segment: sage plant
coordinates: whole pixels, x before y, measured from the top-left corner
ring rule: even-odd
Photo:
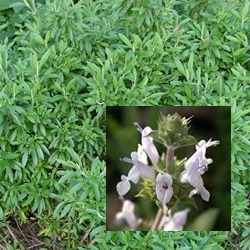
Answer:
[[[137,151],[132,152],[130,156],[120,159],[125,163],[132,165],[127,175],[122,175],[121,180],[116,187],[118,193],[123,203],[122,211],[116,214],[117,221],[123,219],[131,230],[136,230],[141,221],[136,217],[134,210],[136,205],[131,201],[127,200],[123,197],[129,192],[131,185],[141,182],[142,186],[141,191],[136,195],[147,198],[156,203],[159,209],[153,224],[151,226],[151,230],[178,231],[183,230],[189,213],[191,208],[189,204],[194,204],[193,195],[199,195],[204,201],[208,202],[210,198],[210,193],[205,187],[202,177],[208,169],[208,165],[212,163],[212,159],[206,157],[206,151],[209,147],[218,145],[220,141],[209,139],[208,141],[202,140],[197,143],[196,139],[192,136],[188,134],[190,119],[182,118],[176,113],[173,115],[161,116],[158,122],[158,130],[153,130],[149,127],[142,128],[138,123],[134,123],[135,127],[141,134],[141,144],[138,144]],[[191,157],[178,160],[175,155],[175,151],[180,148],[195,145],[195,151]],[[165,151],[159,154],[155,145],[155,141],[161,144],[165,147]],[[192,200],[187,202],[187,198]]]

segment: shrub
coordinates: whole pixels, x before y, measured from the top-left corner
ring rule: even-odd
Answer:
[[[148,244],[155,249],[163,249],[164,242],[171,237],[182,236],[178,241],[170,243],[170,248],[188,249],[201,246],[203,241],[208,249],[221,249],[221,244],[229,249],[240,248],[247,249],[249,245],[248,235],[249,211],[249,168],[249,115],[249,32],[250,26],[248,1],[203,1],[146,0],[140,1],[83,1],[51,0],[39,1],[30,0],[20,1],[4,0],[0,10],[0,132],[0,193],[1,244],[9,248],[26,248],[30,245],[43,244],[56,249],[75,248],[81,245],[92,249],[127,248],[128,244],[138,248],[142,242],[143,232],[129,233],[105,233],[105,114],[105,105],[230,105],[232,109],[232,230],[226,243],[225,233],[209,233],[165,234],[147,233]],[[27,237],[33,231],[40,232],[39,242]],[[155,245],[152,239],[161,243]],[[23,232],[24,228],[33,230]]]

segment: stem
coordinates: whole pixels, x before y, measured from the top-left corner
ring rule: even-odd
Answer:
[[[166,169],[167,173],[171,174],[173,168],[174,158],[174,147],[170,146],[167,147],[166,160]]]
[[[151,231],[153,231],[157,230],[162,219],[163,215],[162,209],[158,209],[158,211],[153,224],[151,228]]]

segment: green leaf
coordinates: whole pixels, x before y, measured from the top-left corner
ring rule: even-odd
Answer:
[[[132,44],[127,37],[120,33],[118,34],[120,38],[126,45],[132,49],[133,49],[133,45]]]
[[[79,183],[78,183],[75,185],[73,187],[69,192],[69,194],[71,194],[75,193],[81,189],[83,188],[83,183],[81,182]]]
[[[32,159],[34,165],[37,166],[38,163],[37,154],[35,150],[34,149],[31,153]]]
[[[247,50],[249,49],[247,48],[241,48],[237,49],[237,50],[233,52],[233,55],[238,58],[239,58],[246,54]]]
[[[219,210],[215,208],[211,208],[213,209],[209,209],[197,217],[191,224],[184,228],[189,231],[191,230],[204,231],[208,231],[212,230],[217,218],[218,214],[219,214]]]
[[[4,219],[4,214],[2,209],[0,205],[0,221]]]
[[[182,73],[185,77],[186,75],[185,68],[178,58],[174,58],[175,64],[180,73]]]
[[[41,133],[42,133],[43,136],[46,136],[46,131],[44,126],[42,125],[44,124],[39,124],[39,128]]]
[[[98,201],[100,200],[100,194],[99,189],[98,182],[97,182],[94,180],[90,178],[89,180],[88,180],[91,185],[93,188],[97,202]]]
[[[40,35],[36,33],[32,33],[31,36],[36,42],[42,45],[44,45],[44,41]]]
[[[81,160],[77,153],[75,152],[73,148],[67,148],[67,150],[71,156],[73,160],[79,163],[80,164],[81,164]]]
[[[10,112],[10,114],[12,117],[15,123],[19,125],[21,127],[22,127],[22,123],[19,118],[14,112]]]
[[[1,0],[0,9],[0,11],[9,9],[17,6],[14,5],[18,5],[20,4],[24,5],[22,2],[21,4],[22,0]]]
[[[40,146],[37,146],[36,151],[39,158],[39,160],[43,160],[44,159],[44,155],[42,150]]]
[[[250,239],[244,239],[240,244],[240,249],[245,250],[250,249]]]
[[[33,123],[35,123],[35,121],[33,117],[31,115],[27,114],[26,113],[26,118]]]
[[[0,26],[0,31],[4,30],[7,26],[8,28],[8,23],[6,23],[1,25]]]
[[[216,235],[211,237],[214,241],[218,242],[222,242],[226,240],[228,237],[228,235],[226,234],[222,235],[224,234],[220,235]]]
[[[13,173],[11,168],[9,167],[11,166],[7,166],[6,171],[6,175],[8,176],[6,176],[9,180],[12,184],[13,182]]]
[[[50,55],[51,52],[49,48],[44,55],[42,57],[39,63],[39,69],[41,69],[41,68],[45,63],[48,59]]]
[[[194,53],[193,50],[190,54],[189,60],[188,63],[188,72],[187,70],[189,77],[190,78],[186,80],[191,81],[192,81],[192,78],[194,78],[190,76],[192,76],[194,71],[193,68]]]
[[[32,203],[35,197],[33,196],[29,196],[27,200],[23,203],[23,206],[26,206]]]
[[[64,183],[64,182],[69,180],[71,177],[75,176],[75,172],[73,171],[58,171],[59,174],[63,175],[58,182],[58,184],[60,184]]]
[[[16,0],[16,3],[13,3],[9,6],[12,8],[13,8],[16,13],[18,12],[26,6],[22,1],[23,0]]]
[[[229,36],[226,36],[227,39],[236,43],[241,43],[241,41],[237,38],[233,36],[227,35]]]
[[[53,213],[53,218],[56,219],[56,218],[59,214],[61,212],[62,208],[66,202],[67,201],[63,201],[59,203],[56,207]]]
[[[243,4],[244,6],[244,7],[242,11],[242,15],[241,18],[243,19],[247,19],[247,16],[249,19],[249,5],[250,5],[249,1],[247,1]]]
[[[71,161],[67,161],[59,159],[55,160],[65,166],[70,167],[68,168],[79,169],[79,168],[75,163]]]
[[[189,83],[186,83],[184,87],[185,89],[186,94],[188,99],[192,99],[192,95],[191,86],[190,87]]]
[[[22,157],[22,167],[25,167],[28,159],[28,154],[29,153],[25,152]]]
[[[106,226],[102,225],[103,226],[100,226],[96,228],[93,229],[90,234],[90,237],[94,237],[96,235],[102,233],[100,232],[105,232],[106,230]]]
[[[67,205],[66,206],[62,211],[60,215],[61,219],[62,218],[67,214],[68,214],[69,210],[72,209],[72,204],[71,203]]]
[[[154,53],[153,51],[140,51],[139,53],[139,57],[145,58],[150,57],[151,57],[155,54]]]
[[[50,152],[49,151],[45,145],[41,145],[42,150],[48,155],[50,155]]]
[[[17,135],[17,130],[15,130],[12,134],[10,138],[10,142],[13,143]]]

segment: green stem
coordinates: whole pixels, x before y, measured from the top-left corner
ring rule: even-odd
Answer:
[[[171,174],[172,170],[173,170],[174,156],[174,148],[173,146],[169,146],[167,147],[166,160],[166,169],[167,173]]]

